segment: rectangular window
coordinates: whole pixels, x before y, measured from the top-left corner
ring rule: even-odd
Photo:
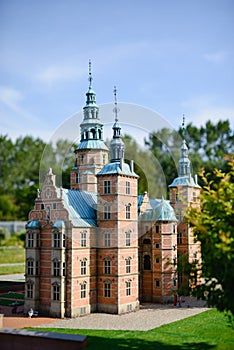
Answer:
[[[56,276],[60,276],[60,261],[54,261],[53,264],[53,275]]]
[[[158,257],[156,257],[156,263],[159,263],[160,262],[160,258]]]
[[[196,192],[193,192],[193,202],[196,202],[197,201],[197,197]]]
[[[110,205],[104,205],[104,218],[105,220],[109,220],[111,217],[110,209]]]
[[[39,261],[36,261],[35,268],[35,275],[39,275],[40,274]]]
[[[182,244],[182,233],[180,232],[178,232],[177,237],[177,244]]]
[[[160,225],[156,225],[155,227],[155,231],[156,233],[160,233],[159,226]]]
[[[63,239],[63,248],[67,247],[66,246],[66,238],[65,234],[62,235]]]
[[[85,259],[81,261],[81,275],[86,275],[86,260]]]
[[[53,203],[53,210],[56,210],[57,208],[57,203]]]
[[[33,275],[34,261],[32,260],[27,260],[27,274],[29,275]]]
[[[158,243],[156,243],[156,248],[159,248],[160,246],[160,244]]]
[[[111,182],[109,180],[105,180],[104,183],[104,194],[110,194],[111,192]]]
[[[44,211],[45,206],[44,208],[44,204],[41,204],[40,206],[42,211],[43,209]]]
[[[126,194],[130,194],[130,182],[128,181],[126,181]]]
[[[53,285],[53,300],[55,301],[59,301],[60,299],[60,286],[58,285]]]
[[[110,233],[105,233],[104,238],[104,246],[106,247],[110,247]]]
[[[40,246],[40,235],[38,232],[36,235],[36,247],[39,248]]]
[[[160,280],[158,279],[156,279],[156,287],[159,288],[160,286]]]
[[[66,276],[66,264],[67,263],[63,262],[63,276]]]
[[[111,295],[111,287],[110,283],[105,283],[104,286],[104,297],[110,297]]]
[[[57,232],[56,231],[53,235],[53,244],[54,248],[60,248],[60,234]]]
[[[83,283],[81,286],[81,298],[86,298],[86,283]]]
[[[128,232],[130,231],[126,232],[126,246],[130,246],[130,232]]]
[[[177,232],[176,227],[176,225],[173,225],[173,233],[176,233]]]
[[[126,296],[130,296],[131,294],[131,283],[132,282],[128,281],[126,283]]]
[[[130,259],[126,259],[126,273],[131,273],[131,259],[129,258]]]
[[[86,247],[87,242],[86,241],[87,237],[86,232],[81,232],[81,247]]]
[[[27,243],[28,248],[33,248],[34,244],[34,240],[33,233],[29,232],[28,234],[28,238],[27,242],[28,244]]]
[[[33,298],[33,284],[32,283],[28,283],[27,286],[27,298]]]
[[[127,205],[126,208],[126,219],[130,219],[131,217],[130,210],[131,206],[129,205]]]
[[[104,263],[104,274],[110,274],[111,272],[111,262],[108,258],[108,260],[105,260]]]

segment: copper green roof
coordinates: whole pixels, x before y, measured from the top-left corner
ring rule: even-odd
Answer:
[[[139,177],[136,173],[131,171],[130,167],[127,163],[123,163],[123,167],[121,170],[120,163],[121,162],[115,162],[107,164],[106,164],[99,173],[96,174],[96,176],[107,175],[115,175],[113,174],[125,175],[135,177]]]
[[[85,140],[81,141],[76,150],[93,149],[99,149],[108,150],[108,148],[105,143],[101,140],[92,140],[88,139],[90,140]]]
[[[193,187],[200,188],[200,186],[196,183],[195,182],[192,176],[181,176],[176,178],[171,182],[173,183],[168,186],[169,188],[173,187],[182,186]]]
[[[40,228],[40,225],[38,220],[32,220],[31,222],[30,220],[26,226],[28,228]]]
[[[140,221],[155,221],[153,222],[160,221],[177,221],[177,219],[174,210],[171,205],[169,201],[163,198],[160,200],[153,200],[155,206],[151,209],[146,210],[139,218]],[[150,202],[152,203],[152,199]]]

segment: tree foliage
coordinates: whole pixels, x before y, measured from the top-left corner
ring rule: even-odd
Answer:
[[[210,178],[213,177],[212,171],[215,167],[220,169],[224,169],[226,165],[224,158],[225,155],[234,153],[234,133],[228,120],[224,121],[218,121],[217,124],[207,121],[205,126],[197,127],[192,125],[191,123],[187,125],[184,131],[185,137],[189,150],[189,155],[191,162],[193,173],[197,173],[202,166],[207,172],[210,172]],[[153,132],[149,135],[149,139],[144,141],[145,143],[160,162],[165,172],[166,179],[168,185],[172,183],[173,179],[178,176],[177,167],[180,154],[180,149],[182,138],[182,127],[177,131],[164,128],[158,131]]]
[[[73,159],[70,158],[71,154],[69,147],[70,143],[66,140],[58,140],[54,147],[51,143],[47,145],[40,139],[29,136],[16,138],[15,143],[6,136],[0,136],[0,220],[27,220],[29,211],[33,208],[37,190],[39,186],[39,169],[44,167],[48,172],[48,167],[54,167],[55,173],[60,171],[66,173],[67,169],[70,169],[73,164]],[[46,146],[47,151],[46,158],[42,159],[43,152]],[[68,176],[65,176],[66,184],[68,186]]]
[[[202,262],[201,267],[203,281],[201,286],[196,287],[199,296],[207,295],[209,304],[216,306],[220,311],[230,311],[234,317],[234,300],[233,296],[234,276],[234,233],[233,229],[234,225],[234,159],[230,158],[228,162],[229,171],[225,172],[216,169],[213,171],[215,180],[208,180],[206,175],[203,172],[202,177],[204,185],[201,195],[201,206],[198,208],[191,208],[187,217],[190,224],[194,229],[195,236],[201,243]]]

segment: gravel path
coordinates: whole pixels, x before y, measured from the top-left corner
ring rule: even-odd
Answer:
[[[52,324],[48,324],[40,325],[40,327],[66,328],[87,329],[98,329],[121,330],[140,330],[145,331],[173,322],[195,315],[208,310],[205,306],[204,302],[199,302],[191,298],[185,298],[181,308],[170,305],[152,304],[143,304],[139,311],[121,315],[113,315],[101,313],[95,313],[85,316],[73,319],[62,319],[57,321]]]

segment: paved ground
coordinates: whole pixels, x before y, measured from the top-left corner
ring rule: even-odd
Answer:
[[[25,280],[24,274],[14,274],[10,275],[0,275],[0,281],[11,281],[16,282],[14,281],[21,282]]]
[[[139,311],[122,315],[113,315],[101,313],[96,313],[74,319],[62,319],[42,318],[40,317],[31,319],[27,317],[5,317],[3,326],[13,328],[36,327],[36,326],[41,327],[66,328],[89,329],[101,329],[124,330],[147,330],[155,328],[159,326],[198,314],[207,310],[204,306],[204,302],[198,302],[191,298],[185,298],[181,308],[170,305],[152,304],[144,304]]]

